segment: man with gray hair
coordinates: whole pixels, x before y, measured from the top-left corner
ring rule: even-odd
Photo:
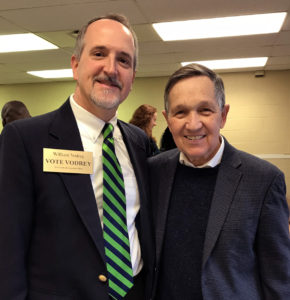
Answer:
[[[156,300],[279,300],[290,300],[290,243],[288,225],[288,209],[285,195],[286,191],[284,177],[279,169],[267,162],[234,148],[220,133],[220,129],[224,127],[229,109],[229,105],[225,104],[224,86],[221,78],[211,70],[198,64],[191,64],[177,70],[169,79],[165,89],[165,111],[163,112],[178,149],[171,150],[149,159],[151,198],[153,205],[154,223],[156,242],[156,270],[154,293]]]
[[[3,131],[0,143],[0,283],[0,299],[13,300],[59,300],[63,299],[96,300],[123,299],[132,300],[149,298],[150,290],[150,260],[153,259],[152,236],[149,216],[147,170],[146,160],[150,152],[148,139],[144,132],[134,126],[118,120],[116,114],[118,107],[127,97],[131,89],[136,73],[138,46],[136,36],[125,17],[113,14],[91,20],[80,30],[71,64],[76,85],[75,91],[63,105],[55,111],[41,116],[8,124]]]

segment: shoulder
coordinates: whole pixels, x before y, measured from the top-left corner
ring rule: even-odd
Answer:
[[[118,125],[122,134],[125,143],[130,144],[136,148],[134,149],[139,149],[146,152],[148,157],[149,156],[150,150],[149,139],[143,130],[133,125],[120,120],[118,120]]]
[[[281,175],[283,174],[281,170],[278,167],[271,163],[265,160],[258,157],[242,151],[238,151],[240,156],[242,161],[243,161],[244,169],[246,168],[247,169],[249,173],[251,173],[256,176],[262,176],[269,175],[267,176],[273,175],[271,176]]]
[[[146,138],[147,137],[144,131],[138,127],[132,124],[124,122],[124,121],[118,119],[118,124],[121,129],[121,130],[126,131],[126,133],[134,135],[139,136],[142,138]]]
[[[225,148],[224,155],[222,162],[226,163],[230,162],[238,167],[243,173],[256,178],[261,177],[270,176],[270,177],[279,175],[283,175],[282,171],[276,166],[266,160],[262,159],[257,156],[235,148],[227,143]]]
[[[27,119],[18,120],[10,123],[5,126],[2,132],[4,136],[12,134],[12,132],[16,132],[20,135],[32,135],[36,136],[39,133],[43,133],[43,130],[48,128],[56,113],[55,111]]]
[[[148,163],[151,168],[159,168],[166,165],[172,161],[173,162],[178,161],[180,151],[176,148],[174,149],[163,152],[160,153],[148,159]]]
[[[128,137],[129,137],[134,140],[138,143],[143,142],[141,143],[145,143],[149,145],[149,139],[143,130],[136,126],[132,124],[124,122],[125,121],[118,120],[118,125],[123,135],[125,134],[127,138]]]
[[[7,131],[8,132],[16,132],[20,135],[28,136],[32,135],[34,136],[34,140],[38,137],[49,131],[52,125],[53,121],[57,119],[63,124],[70,122],[74,119],[75,121],[68,99],[61,107],[53,111],[37,116],[27,119],[18,120],[8,124],[4,128],[3,132]]]

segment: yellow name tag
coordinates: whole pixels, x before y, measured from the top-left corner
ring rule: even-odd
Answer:
[[[46,172],[70,173],[85,174],[93,174],[93,157],[92,152],[78,151],[58,149],[43,148],[43,171]]]

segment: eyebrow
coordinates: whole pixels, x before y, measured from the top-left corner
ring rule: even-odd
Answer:
[[[103,51],[107,51],[108,50],[107,47],[103,46],[95,46],[91,48],[89,52],[90,52],[90,54],[98,50]]]
[[[173,108],[171,109],[178,110],[185,107],[185,105],[181,104],[178,105],[173,107],[171,104],[171,108]]]

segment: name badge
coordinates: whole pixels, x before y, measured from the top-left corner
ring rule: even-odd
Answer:
[[[43,148],[43,171],[46,172],[70,173],[85,174],[93,174],[93,157],[92,152],[79,151],[58,149]]]

